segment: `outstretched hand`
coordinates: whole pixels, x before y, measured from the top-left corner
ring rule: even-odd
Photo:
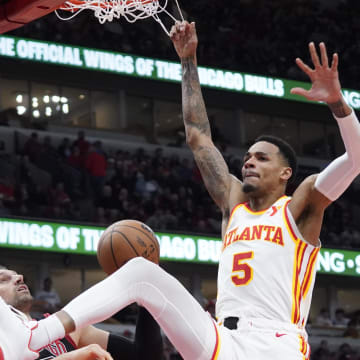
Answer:
[[[298,87],[291,89],[291,93],[303,96],[309,100],[314,101],[321,101],[330,104],[335,103],[342,98],[341,89],[338,72],[338,54],[333,54],[331,66],[330,67],[325,44],[323,42],[319,44],[320,52],[320,59],[313,41],[309,45],[309,49],[314,69],[311,68],[307,65],[299,58],[296,59],[296,63],[303,72],[308,75],[312,83],[312,86],[310,90],[306,90],[302,88]]]
[[[195,25],[195,23],[193,22],[189,24],[186,20],[181,22],[176,22],[172,27],[170,33],[170,37],[173,42],[176,51],[180,59],[191,57],[195,56],[198,42]]]

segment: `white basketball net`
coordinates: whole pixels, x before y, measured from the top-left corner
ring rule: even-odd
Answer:
[[[166,8],[169,0],[114,0],[110,1],[106,0],[74,0],[70,1],[65,1],[63,5],[54,13],[62,20],[70,20],[84,10],[88,9],[93,11],[95,16],[99,21],[102,24],[107,21],[111,22],[115,19],[125,18],[128,22],[132,23],[138,20],[144,19],[149,17],[153,17],[161,25],[165,32],[169,35],[168,31],[157,14],[164,12],[175,21],[176,21],[175,17],[167,11]],[[58,10],[65,10],[71,14],[68,16],[63,16]],[[184,20],[177,0],[175,0],[179,12],[182,20]]]

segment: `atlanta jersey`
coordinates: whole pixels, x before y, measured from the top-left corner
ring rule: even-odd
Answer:
[[[283,196],[279,199],[268,209],[257,212],[251,210],[248,203],[241,203],[232,210],[223,242],[223,249],[220,257],[218,277],[218,296],[216,308],[217,317],[219,321],[227,317],[252,318],[272,320],[294,324],[298,329],[303,329],[306,323],[310,306],[315,277],[316,260],[319,249],[306,242],[302,237],[288,208],[290,197]]]
[[[76,349],[77,348],[74,342],[70,336],[67,336],[63,338],[58,340],[57,340],[43,348],[39,353],[39,359],[43,360],[47,360],[55,358],[60,355],[71,351]],[[44,318],[45,317],[49,316],[49,314],[44,314]]]

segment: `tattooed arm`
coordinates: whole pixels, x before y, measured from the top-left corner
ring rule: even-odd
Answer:
[[[171,31],[171,37],[174,43],[175,48],[181,60],[182,70],[182,89],[183,113],[187,143],[190,147],[194,155],[195,160],[200,170],[206,187],[213,199],[220,208],[225,216],[229,211],[230,206],[229,201],[232,186],[241,187],[241,183],[237,179],[230,175],[228,167],[223,157],[212,141],[210,126],[204,102],[201,91],[197,69],[196,49],[197,47],[197,37],[194,23],[181,22],[174,25]]]

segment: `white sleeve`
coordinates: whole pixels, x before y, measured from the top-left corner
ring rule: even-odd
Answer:
[[[39,354],[28,347],[32,334],[32,329],[28,324],[17,316],[3,300],[0,296],[0,346],[2,353],[3,360],[33,360],[38,359]]]
[[[319,174],[315,182],[315,188],[333,202],[348,188],[351,183],[360,172],[360,124],[353,110],[352,113],[344,118],[334,118],[337,120],[340,131],[345,147],[346,151],[344,154],[333,161]]]
[[[38,351],[49,344],[65,336],[65,330],[63,325],[59,318],[54,314],[50,316],[37,322],[36,326],[32,330],[32,335],[31,340],[28,347],[35,351]]]

